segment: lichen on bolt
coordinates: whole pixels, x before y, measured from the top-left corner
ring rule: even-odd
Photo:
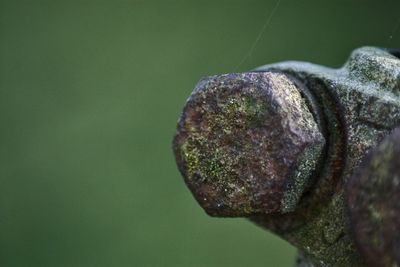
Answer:
[[[262,66],[254,72],[213,76],[201,80],[187,103],[178,125],[178,130],[174,140],[174,151],[179,168],[188,186],[197,200],[208,213],[215,216],[242,216],[277,234],[298,248],[302,256],[298,266],[382,266],[400,265],[398,235],[393,234],[398,224],[399,213],[398,188],[400,183],[399,164],[399,130],[392,134],[392,130],[400,125],[400,66],[399,53],[378,48],[364,47],[355,50],[342,68],[333,69],[305,62],[284,62]],[[369,151],[373,151],[363,163],[359,163]]]
[[[178,166],[188,186],[197,200],[208,214],[215,216],[248,216],[260,213],[262,214],[291,211],[299,200],[324,147],[325,141],[302,94],[292,81],[283,74],[268,72],[250,72],[212,76],[201,80],[188,100],[178,124],[178,129],[174,141],[174,149]]]

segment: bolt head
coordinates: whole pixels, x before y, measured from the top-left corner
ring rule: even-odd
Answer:
[[[299,199],[311,178],[311,174],[321,154],[325,141],[313,116],[299,90],[291,80],[283,74],[267,72],[251,72],[249,73],[228,74],[213,76],[200,80],[187,102],[179,121],[173,144],[176,160],[180,171],[187,185],[200,205],[211,215],[229,217],[244,216],[291,211]]]

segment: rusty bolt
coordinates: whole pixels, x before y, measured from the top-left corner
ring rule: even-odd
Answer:
[[[301,91],[289,77],[281,73],[265,72],[250,72],[246,73],[219,75],[204,78],[197,85],[187,102],[178,124],[177,132],[173,142],[176,159],[179,169],[195,198],[208,214],[215,216],[234,217],[258,214],[285,213],[293,210],[307,186],[311,183],[312,173],[321,157],[325,141],[306,98]]]
[[[178,129],[174,141],[174,150],[179,169],[194,196],[207,213],[214,216],[243,216],[284,238],[299,249],[302,261],[297,266],[399,266],[400,260],[398,231],[400,223],[399,189],[400,165],[400,132],[392,130],[400,125],[400,60],[398,51],[369,47],[362,47],[352,52],[347,62],[338,70],[303,62],[290,61],[261,66],[254,72],[213,76],[201,80],[188,100],[178,124]],[[372,153],[359,165],[370,149]]]

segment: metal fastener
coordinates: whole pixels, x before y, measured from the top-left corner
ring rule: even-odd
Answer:
[[[189,99],[179,122],[178,131],[174,141],[175,154],[180,169],[188,186],[199,203],[210,215],[223,216],[248,216],[259,213],[263,214],[292,211],[304,190],[310,183],[311,177],[323,150],[325,140],[305,100],[296,86],[286,75],[269,72],[249,72],[249,73],[212,76],[200,81]]]
[[[178,124],[178,128],[173,145],[178,166],[188,186],[199,203],[209,215],[226,217],[243,216],[284,238],[299,249],[299,266],[375,266],[376,261],[371,260],[364,252],[370,250],[358,247],[360,242],[365,245],[365,241],[375,241],[363,229],[386,235],[395,226],[399,226],[400,211],[395,204],[387,202],[380,187],[374,187],[378,177],[384,178],[384,187],[397,181],[390,175],[399,173],[398,163],[394,157],[385,168],[388,174],[374,173],[371,161],[364,159],[370,150],[379,145],[400,123],[400,61],[398,51],[369,47],[354,50],[343,68],[333,69],[303,62],[285,62],[263,66],[251,72],[212,76],[201,80],[188,100]],[[400,243],[393,242],[389,244],[385,240],[384,246],[393,250],[383,252],[379,245],[372,248],[373,255],[389,258],[391,263],[400,265]],[[394,219],[374,206],[375,214],[367,204],[374,194],[367,195],[368,190],[377,190],[376,205],[386,205]],[[392,137],[380,145],[372,158],[385,158],[380,149],[388,144],[399,145]],[[374,219],[384,218],[389,223],[377,228]],[[387,190],[397,199],[400,185]],[[362,167],[363,158],[368,167]],[[361,219],[368,216],[366,223]],[[390,266],[384,262],[382,266]]]

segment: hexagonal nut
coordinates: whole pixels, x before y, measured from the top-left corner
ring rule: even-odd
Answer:
[[[231,217],[293,211],[311,178],[311,174],[316,166],[325,144],[325,140],[305,100],[293,82],[284,74],[268,72],[251,72],[246,73],[219,75],[201,79],[187,102],[178,124],[177,131],[173,144],[176,159],[179,169],[195,198],[209,215]]]

